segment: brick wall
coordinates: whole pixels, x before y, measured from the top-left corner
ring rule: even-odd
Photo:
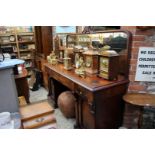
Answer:
[[[139,29],[135,26],[122,26],[121,29],[123,30],[127,30],[131,32],[132,34],[131,54],[130,65],[129,77],[130,83],[128,89],[129,92],[146,92],[155,93],[155,83],[147,82],[136,82],[135,79],[136,68],[137,64],[137,60],[139,49],[139,47],[155,47],[155,28],[152,28],[144,30]]]
[[[143,92],[155,94],[155,82],[139,82],[135,81],[135,77],[137,62],[139,47],[155,47],[155,28],[151,28],[147,30],[141,30],[139,29],[135,26],[122,26],[121,29],[130,31],[132,33],[131,56],[130,63],[129,76],[130,84],[129,82],[128,92]],[[125,111],[124,115],[123,126],[129,128],[137,128],[139,112],[139,107],[134,106],[129,104],[126,104],[125,107]],[[154,121],[155,116],[153,116],[153,119],[151,115],[154,115],[152,113],[145,111],[144,110],[143,119],[143,127],[141,128],[154,128],[155,126],[154,126],[155,124]],[[154,125],[153,125],[150,123],[149,125],[148,122],[153,122],[154,124]]]

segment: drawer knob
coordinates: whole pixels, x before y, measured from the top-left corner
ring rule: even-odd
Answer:
[[[39,118],[35,120],[37,121],[35,122],[39,122],[37,123],[44,121],[44,118]]]

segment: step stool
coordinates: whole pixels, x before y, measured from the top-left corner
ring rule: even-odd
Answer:
[[[22,127],[24,129],[55,129],[56,127],[56,120],[54,114],[54,110],[50,105],[50,104],[46,102],[43,102],[39,103],[28,105],[19,108],[21,109],[19,110],[21,115]]]

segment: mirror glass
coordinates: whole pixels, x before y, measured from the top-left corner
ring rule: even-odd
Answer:
[[[110,50],[115,50],[119,55],[119,62],[117,67],[119,67],[119,73],[123,75],[128,76],[129,65],[129,49],[130,37],[130,33],[129,33],[125,31],[120,31],[114,30],[116,31],[108,31],[98,32],[94,34],[72,34],[68,35],[66,39],[68,49],[69,48],[73,48],[78,45],[82,46],[83,48],[91,46],[96,49],[99,49],[105,46],[106,45],[110,46]]]

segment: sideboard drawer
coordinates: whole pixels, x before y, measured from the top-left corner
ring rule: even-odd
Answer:
[[[74,90],[74,83],[70,80],[59,74],[54,72],[55,73],[52,72],[51,74],[53,79],[57,80],[58,81],[65,86],[72,90]]]

